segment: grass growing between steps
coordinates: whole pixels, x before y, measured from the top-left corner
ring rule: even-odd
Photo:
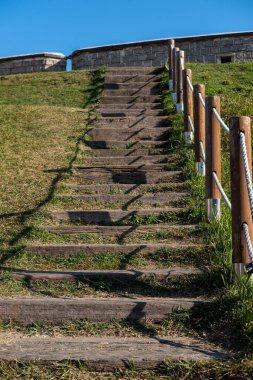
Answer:
[[[184,314],[184,324],[209,339],[221,343],[225,346],[240,352],[242,356],[247,355],[249,359],[248,363],[252,366],[253,332],[253,286],[248,276],[242,277],[237,283],[233,281],[232,270],[231,214],[223,203],[222,208],[222,218],[204,226],[208,229],[204,239],[210,243],[212,248],[210,259],[211,281],[216,292],[215,302]],[[235,115],[253,116],[253,98],[252,81],[253,63],[241,63],[240,64],[216,65],[187,64],[193,71],[193,83],[204,83],[206,87],[206,95],[221,95],[221,115],[228,122],[229,118]],[[183,128],[182,115],[176,115],[173,122],[175,130],[175,141],[182,154],[181,163],[188,177],[190,189],[193,195],[195,207],[192,211],[194,216],[204,221],[204,180],[194,174],[193,147],[184,147],[182,134]],[[229,148],[229,139],[222,131],[222,184],[230,199]],[[226,373],[227,363],[217,367],[217,378],[222,378]],[[231,362],[231,374],[237,367],[238,363]],[[190,374],[195,372],[192,366],[189,373],[185,378],[193,378]],[[244,378],[251,378],[248,373]]]
[[[24,379],[57,380],[55,379],[82,380],[169,380],[182,379],[186,380],[221,379],[226,379],[235,380],[242,379],[249,380],[253,369],[251,360],[243,359],[245,360],[230,360],[225,363],[218,361],[213,361],[209,363],[202,363],[179,361],[181,362],[165,362],[160,370],[154,371],[141,371],[137,369],[133,363],[129,363],[127,370],[116,370],[112,373],[89,372],[85,363],[78,361],[64,361],[60,363],[55,363],[51,366],[40,365],[32,362],[20,363],[14,363],[8,364],[0,361],[0,375],[8,380]]]
[[[129,363],[128,368],[124,370],[116,370],[112,373],[106,373],[92,372],[88,371],[85,363],[78,361],[66,361],[46,367],[42,365],[32,362],[7,364],[0,361],[0,375],[5,377],[6,380],[15,379],[26,379],[55,380],[57,379],[80,380],[166,380],[185,379],[183,380],[226,379],[234,380],[243,379],[248,380],[252,378],[248,376],[252,373],[252,362],[246,359],[244,360],[228,360],[225,365],[219,361],[213,361],[209,363],[201,363],[180,361],[178,362],[165,362],[160,370],[154,371],[141,371],[137,369],[133,363]],[[5,376],[8,372],[8,377]]]

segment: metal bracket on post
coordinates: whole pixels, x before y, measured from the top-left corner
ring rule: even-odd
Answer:
[[[206,173],[204,172],[206,172],[205,169],[205,163],[202,161],[198,162],[195,162],[195,172],[196,170],[197,175],[202,176],[204,177]]]
[[[177,113],[179,113],[184,111],[183,103],[177,103]]]
[[[172,91],[173,89],[173,79],[169,79],[169,90]]]
[[[245,274],[246,272],[245,264],[241,263],[234,263],[232,264],[233,268],[233,272],[235,277],[238,278]]]
[[[191,132],[185,131],[184,134],[184,139],[186,144],[190,144],[192,143],[194,139],[194,135],[193,132]]]
[[[213,220],[216,218],[220,219],[221,215],[220,199],[206,199],[206,215],[208,220]]]

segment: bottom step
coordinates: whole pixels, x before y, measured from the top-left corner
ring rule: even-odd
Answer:
[[[99,371],[112,371],[116,369],[126,368],[133,364],[136,368],[145,369],[154,369],[163,364],[165,360],[198,360],[205,361],[213,359],[225,359],[228,355],[223,351],[211,346],[207,345],[206,342],[190,338],[175,338],[171,339],[155,337],[156,338],[145,338],[93,337],[89,338],[55,337],[27,337],[20,339],[20,336],[14,336],[8,341],[0,336],[1,342],[6,342],[0,344],[0,360],[12,362],[35,361],[43,364],[66,360],[77,360],[84,361],[88,370]]]
[[[108,322],[114,320],[123,320],[133,322],[146,320],[159,321],[167,317],[172,311],[180,309],[189,309],[195,306],[199,306],[206,302],[200,299],[186,298],[150,298],[62,298],[4,299],[0,300],[0,321],[14,321],[23,325],[47,323],[54,324],[61,323],[67,321],[78,321],[86,319],[90,321],[99,322]]]

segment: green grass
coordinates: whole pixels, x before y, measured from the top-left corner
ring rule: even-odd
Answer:
[[[53,198],[58,184],[70,171],[77,156],[87,128],[90,124],[93,110],[97,103],[103,82],[103,70],[98,71],[84,71],[68,73],[34,74],[0,77],[2,89],[0,96],[0,133],[2,137],[0,144],[1,163],[0,212],[0,225],[1,229],[0,246],[15,245],[27,234],[33,225],[32,219],[43,213],[43,209]]]
[[[198,222],[204,237],[212,249],[201,257],[192,251],[183,257],[177,257],[173,251],[159,251],[159,261],[169,266],[174,260],[192,262],[209,263],[211,271],[203,275],[158,282],[151,277],[132,286],[117,284],[102,278],[88,283],[81,282],[71,283],[66,281],[54,283],[43,281],[36,283],[15,280],[8,272],[0,275],[0,296],[46,297],[71,296],[82,297],[96,294],[103,297],[134,296],[215,296],[214,304],[208,304],[190,311],[179,310],[157,325],[148,321],[141,326],[116,322],[108,323],[92,323],[88,321],[71,322],[55,326],[35,325],[24,327],[14,324],[1,324],[0,330],[31,335],[41,334],[56,335],[81,335],[118,334],[133,336],[159,334],[165,336],[173,331],[179,334],[189,334],[202,337],[241,352],[241,358],[220,362],[203,363],[191,362],[165,362],[159,371],[138,371],[133,365],[126,371],[104,374],[88,372],[83,362],[65,362],[44,368],[35,363],[0,364],[0,374],[10,379],[20,378],[63,379],[141,379],[145,380],[164,379],[252,379],[253,303],[253,292],[251,284],[245,276],[239,283],[233,283],[231,276],[231,222],[229,214],[223,206],[221,222],[217,220],[207,225],[204,221],[204,179],[195,176],[192,147],[185,147],[182,138],[182,115],[176,115],[168,90],[164,91],[164,105],[171,114],[169,118],[174,127],[174,132],[170,139],[169,146],[173,154],[177,154],[177,166],[183,168],[187,179],[186,185],[192,196],[189,211],[180,216],[185,220]],[[55,169],[64,168],[59,179],[70,178],[71,164],[82,141],[85,128],[90,121],[90,111],[85,121],[83,107],[89,105],[92,110],[99,95],[100,75],[79,72],[70,74],[61,74],[47,86],[38,74],[36,85],[25,91],[21,91],[27,76],[16,76],[18,89],[15,101],[15,90],[14,77],[5,79],[6,93],[0,96],[0,107],[6,113],[0,126],[5,137],[4,162],[10,161],[10,166],[4,173],[14,172],[17,177],[9,184],[5,184],[2,192],[4,212],[8,212],[12,200],[13,209],[18,215],[11,215],[3,220],[2,248],[6,254],[10,242],[15,246],[23,236],[28,237],[35,233],[35,239],[42,238],[36,227],[46,220],[45,205],[54,204],[54,190],[50,197],[45,197],[52,183],[60,174],[42,172],[53,163]],[[194,83],[206,83],[207,95],[220,95],[222,99],[222,115],[226,121],[235,114],[253,115],[252,82],[253,64],[208,65],[188,64],[193,70]],[[17,258],[10,259],[9,264],[24,266],[50,266],[76,268],[83,264],[83,255],[78,255],[74,258],[43,259],[20,254]],[[91,268],[95,266],[104,268],[129,264],[141,266],[157,260],[156,256],[130,258],[123,255],[120,259],[109,253],[95,257],[85,257],[85,263]],[[178,221],[178,215],[171,213],[159,217],[137,218],[131,221],[137,224]],[[227,137],[223,136],[223,183],[229,195],[228,145]],[[64,99],[64,75],[71,80],[69,94]],[[32,172],[30,178],[22,169],[25,164]],[[20,191],[24,174],[24,184],[33,185]],[[52,143],[59,134],[60,138],[56,147]],[[43,238],[56,241],[50,234]],[[82,73],[85,83],[79,81]],[[51,110],[55,111],[55,116],[51,118]],[[167,77],[163,75],[164,88]],[[165,191],[172,190],[169,184]],[[15,149],[20,149],[14,156]],[[18,157],[23,158],[19,164]],[[71,125],[71,131],[66,127]]]
[[[221,220],[215,220],[208,224],[204,223],[205,186],[204,179],[195,175],[194,168],[193,146],[184,146],[182,133],[183,129],[183,122],[182,115],[178,115],[173,118],[174,134],[171,144],[175,146],[175,150],[181,150],[181,163],[187,176],[189,187],[196,206],[192,211],[193,215],[203,221],[204,225],[207,229],[205,236],[206,242],[211,245],[210,267],[211,273],[211,281],[214,291],[216,288],[216,302],[212,305],[207,305],[200,310],[195,309],[192,313],[185,314],[184,324],[192,328],[212,340],[219,341],[224,345],[247,354],[252,354],[253,328],[253,290],[252,283],[246,275],[237,282],[233,282],[232,268],[231,215],[223,203]],[[253,116],[253,92],[252,81],[253,63],[241,63],[240,64],[214,65],[187,64],[187,67],[193,70],[193,84],[202,83],[206,85],[206,95],[221,95],[221,114],[227,123],[232,116],[242,115]],[[229,147],[229,138],[222,132],[222,184],[230,198]],[[189,373],[185,378],[197,378],[193,365],[189,367]],[[217,367],[217,378],[222,378],[221,374],[225,371],[226,365]],[[235,368],[231,368],[231,374],[239,363],[231,363]],[[165,96],[167,103],[170,95],[167,91]],[[182,373],[186,375],[186,370],[182,368]]]
[[[1,93],[0,96],[0,105],[45,105],[63,107],[72,107],[82,109],[94,102],[96,96],[96,92],[99,91],[99,77],[96,72],[88,71],[71,71],[73,72],[42,73],[30,74],[26,75],[24,74],[8,76],[0,76]]]

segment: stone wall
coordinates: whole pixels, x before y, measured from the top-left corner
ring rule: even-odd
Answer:
[[[66,71],[66,59],[72,59],[72,70],[89,69],[94,69],[101,66],[122,67],[139,67],[162,66],[167,62],[168,52],[168,39],[155,40],[96,47],[80,49],[75,51],[68,57],[62,54],[56,53],[40,53],[7,57],[0,58],[0,75],[40,72],[59,71]],[[185,51],[187,62],[213,63],[253,61],[253,31],[248,32],[228,33],[208,35],[184,37],[175,38],[176,46]]]
[[[38,54],[21,55],[17,56],[7,57],[0,58],[0,75],[4,75],[24,73],[44,72],[53,71],[66,71],[66,58],[63,54],[53,53],[36,53]]]
[[[72,69],[76,70],[83,69],[93,69],[102,66],[119,66],[123,67],[134,66],[161,66],[165,64],[167,60],[168,50],[168,38],[161,40],[156,40],[116,45],[87,48],[74,51],[70,58],[72,59]],[[180,49],[185,51],[187,61],[191,62],[212,63],[219,63],[223,61],[239,62],[244,61],[253,61],[253,32],[242,32],[238,33],[233,33],[197,36],[175,38],[176,44]]]

